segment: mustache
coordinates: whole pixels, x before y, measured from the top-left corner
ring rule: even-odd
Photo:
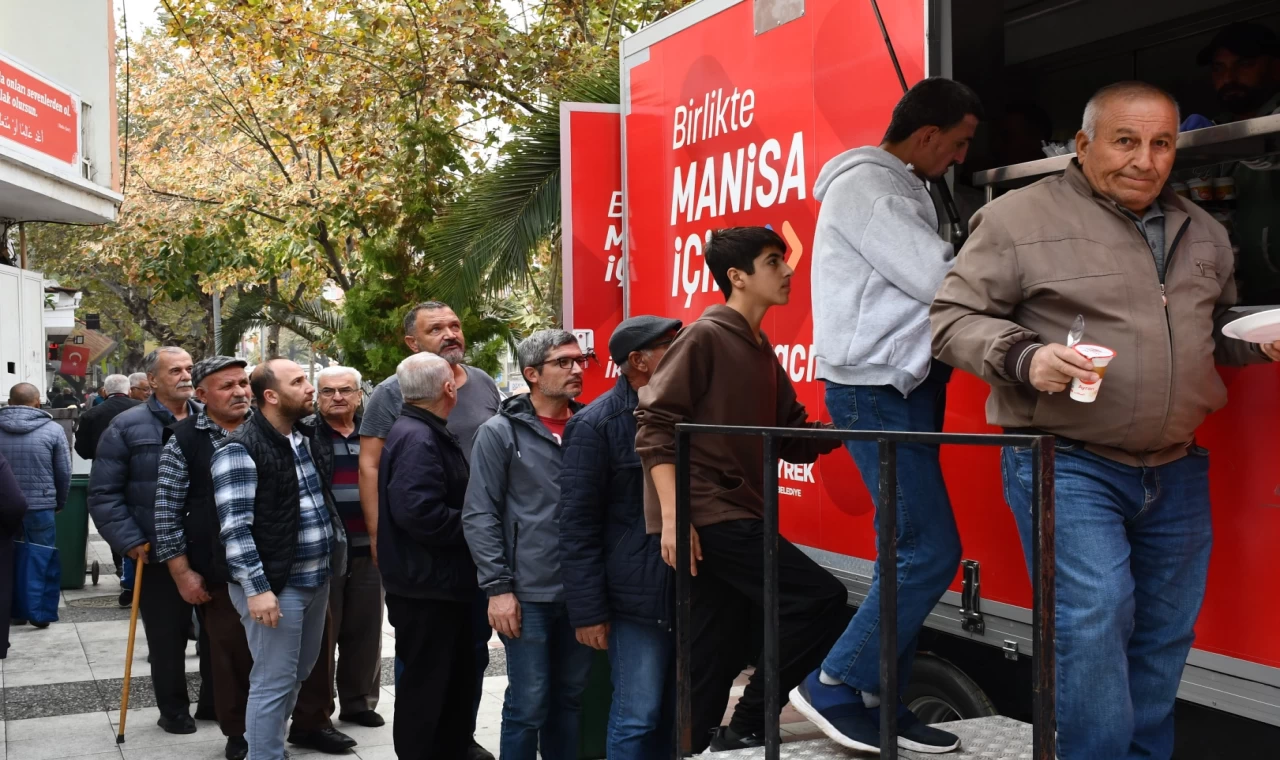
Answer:
[[[177,389],[188,389],[194,387],[190,381],[180,381],[176,386]]]

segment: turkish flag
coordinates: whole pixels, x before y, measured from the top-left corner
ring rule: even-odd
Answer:
[[[62,359],[59,373],[68,376],[85,376],[90,353],[89,349],[86,345],[64,344],[62,351]]]

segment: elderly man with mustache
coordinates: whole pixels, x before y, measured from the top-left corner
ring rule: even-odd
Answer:
[[[934,356],[991,384],[986,420],[993,426],[1056,435],[1057,756],[1063,760],[1142,758],[1168,760],[1174,753],[1174,702],[1206,586],[1212,534],[1209,494],[1209,452],[1197,445],[1196,430],[1207,414],[1224,406],[1228,392],[1214,364],[1241,364],[1280,359],[1280,342],[1261,345],[1230,339],[1220,332],[1237,300],[1233,253],[1226,231],[1208,213],[1165,187],[1175,160],[1179,108],[1170,95],[1146,83],[1128,82],[1105,87],[1088,102],[1076,141],[1077,157],[1063,174],[1000,197],[973,218],[970,237],[938,292],[931,312]],[[1002,453],[1004,492],[1020,531],[1029,566],[1032,549],[1032,451],[1007,447]],[[1072,380],[1098,384],[1104,373],[1081,350],[1102,346],[1113,355],[1091,403],[1079,403],[1068,390]],[[1074,348],[1062,344],[1077,314],[1085,316],[1084,342]]]
[[[156,496],[164,428],[198,414],[201,408],[192,400],[192,359],[185,349],[167,345],[150,353],[144,361],[153,396],[146,402],[116,416],[99,442],[90,481],[89,507],[97,528],[114,551],[127,557],[125,561],[154,561],[158,545],[155,521]],[[192,610],[170,573],[156,572],[149,575],[141,596],[141,611],[146,629],[155,697],[160,711],[159,725],[168,733],[189,734],[197,730],[189,711],[184,659]],[[154,549],[148,557],[147,545]]]

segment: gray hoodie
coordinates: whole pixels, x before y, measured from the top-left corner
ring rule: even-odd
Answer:
[[[892,385],[906,396],[928,375],[931,362],[929,308],[938,287],[953,266],[953,246],[939,237],[937,213],[926,184],[899,159],[878,147],[862,147],[836,156],[823,167],[815,184],[814,197],[822,202],[815,233],[811,284],[818,377],[838,384],[856,386]]]
[[[48,412],[32,407],[14,405],[0,409],[0,453],[7,459],[32,511],[63,508],[68,497],[71,475],[70,447],[64,430]]]
[[[462,516],[464,535],[477,569],[478,585],[490,597],[513,592],[521,602],[563,602],[560,562],[559,498],[562,445],[538,419],[528,393],[510,397],[501,404],[500,413],[482,425],[477,433],[470,461],[471,469]],[[571,401],[575,413],[582,405]]]

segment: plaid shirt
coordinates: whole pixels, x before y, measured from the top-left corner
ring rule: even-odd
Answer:
[[[242,443],[231,443],[215,450],[212,467],[214,494],[221,525],[221,538],[225,547],[228,564],[233,580],[241,585],[248,596],[254,596],[271,590],[251,532],[254,519],[257,482],[257,467]],[[319,478],[307,445],[301,435],[295,432],[290,436],[299,488],[299,519],[296,549],[287,585],[302,587],[319,587],[327,582],[329,574],[329,552],[334,535]]]
[[[189,486],[188,465],[175,437],[171,437],[163,448],[159,463],[155,508],[156,547],[155,554],[157,562],[164,562],[187,553],[183,521],[186,512],[186,500]],[[229,434],[209,417],[202,408],[196,417],[195,428],[206,431],[214,446]]]

